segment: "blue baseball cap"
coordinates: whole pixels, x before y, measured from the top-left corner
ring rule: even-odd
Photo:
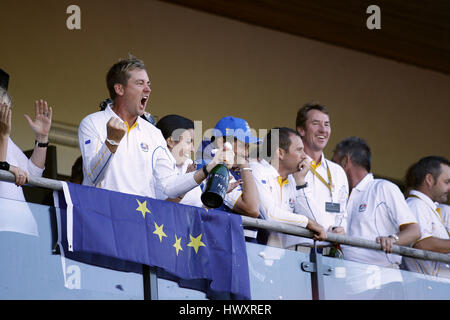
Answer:
[[[219,120],[214,129],[216,129],[217,136],[233,136],[239,140],[246,143],[257,143],[257,144],[261,143],[261,140],[253,135],[247,122],[243,119],[231,116],[227,116]]]

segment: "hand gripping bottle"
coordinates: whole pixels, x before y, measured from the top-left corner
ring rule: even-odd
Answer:
[[[204,187],[202,192],[201,199],[202,203],[207,207],[212,208],[217,208],[222,205],[228,189],[229,179],[229,172],[227,166],[223,163],[218,163],[209,173]],[[231,144],[226,141],[225,146],[227,149],[231,149]]]

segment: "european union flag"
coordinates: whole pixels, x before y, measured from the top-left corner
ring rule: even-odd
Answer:
[[[143,264],[156,267],[169,278],[178,281],[181,285],[189,287],[189,280],[201,279],[204,285],[194,287],[207,292],[228,293],[231,298],[250,299],[248,265],[241,216],[216,210],[211,210],[91,187],[68,183],[64,184],[64,193],[60,192],[54,196],[58,199],[61,215],[61,230],[68,252],[92,254],[92,263],[120,270],[129,270],[136,271],[136,265]],[[98,258],[103,259],[105,263],[97,263]],[[78,260],[72,256],[66,255],[71,259]]]

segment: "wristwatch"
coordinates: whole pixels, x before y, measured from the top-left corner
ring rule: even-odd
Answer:
[[[2,170],[9,171],[10,167],[10,164],[8,162],[4,161],[0,161],[0,170]]]
[[[48,147],[49,143],[49,141],[48,141],[45,143],[37,142],[39,141],[35,140],[35,146],[41,147],[45,148],[43,147]]]
[[[115,141],[111,139],[108,139],[107,137],[106,142],[108,142],[110,145],[115,146],[120,146],[118,145],[120,144]]]
[[[387,237],[389,237],[394,239],[396,244],[399,240],[399,238],[396,234],[392,234]]]
[[[308,186],[308,182],[304,182],[306,183],[302,185],[297,185],[296,188],[296,190],[299,190],[307,187]]]

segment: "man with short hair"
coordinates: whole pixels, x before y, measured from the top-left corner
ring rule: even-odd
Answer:
[[[370,172],[371,166],[371,151],[365,140],[357,137],[349,137],[338,143],[334,151],[332,160],[343,168],[348,177],[351,191],[347,206],[348,214],[347,235],[375,241],[381,244],[382,251],[349,246],[342,246],[344,259],[386,267],[399,268],[402,256],[390,254],[393,244],[408,246],[420,237],[420,233],[416,218],[409,208],[400,190],[395,184],[383,179],[375,179]]]
[[[331,134],[331,124],[328,111],[326,107],[318,103],[308,103],[298,110],[296,121],[296,130],[301,137],[309,166],[309,170],[306,176],[307,187],[304,188],[300,194],[299,201],[299,205],[303,208],[302,212],[310,218],[314,220],[321,225],[329,232],[344,234],[345,232],[347,215],[346,204],[349,192],[348,181],[345,173],[340,166],[325,158],[323,151],[327,144]],[[311,245],[311,241],[302,242],[306,245]]]
[[[450,253],[450,237],[437,203],[442,202],[446,202],[450,191],[450,162],[445,158],[437,156],[429,156],[419,160],[409,171],[408,187],[412,188],[406,201],[418,220],[421,232],[421,237],[413,245],[414,248],[442,253]],[[424,274],[442,277],[450,278],[450,268],[449,264],[435,261],[405,258],[405,263],[408,270],[415,271]]]
[[[253,162],[249,162],[259,194],[260,204],[260,211],[262,218],[295,225],[303,227],[313,231],[315,240],[325,240],[327,235],[325,229],[313,220],[304,215],[303,208],[299,206],[299,194],[306,185],[305,176],[308,171],[308,167],[302,141],[297,132],[289,128],[272,128],[267,135],[262,146],[260,156],[266,158]],[[299,237],[276,232],[270,232],[266,245],[284,248],[288,248],[293,241],[295,242]]]
[[[83,159],[84,175],[83,184],[111,190],[156,198],[155,179],[159,182],[166,197],[176,198],[200,184],[215,164],[233,157],[232,153],[219,150],[212,162],[207,166],[206,171],[200,170],[182,175],[178,175],[169,156],[169,151],[160,130],[142,118],[151,92],[149,79],[143,61],[133,57],[118,62],[111,67],[107,75],[107,85],[111,98],[114,102],[112,106],[107,106],[105,110],[91,114],[84,118],[79,127],[79,143]]]

